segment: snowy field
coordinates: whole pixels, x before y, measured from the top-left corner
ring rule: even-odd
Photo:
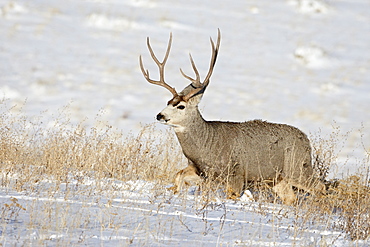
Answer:
[[[188,195],[187,198],[175,197],[162,189],[156,188],[153,194],[153,184],[142,181],[138,181],[127,184],[110,181],[90,181],[86,179],[67,185],[61,185],[60,194],[56,193],[52,196],[43,196],[37,192],[33,195],[11,192],[0,194],[0,200],[12,206],[2,215],[7,221],[3,223],[2,242],[4,246],[17,245],[36,246],[40,245],[51,246],[126,246],[130,245],[137,246],[344,246],[368,246],[366,241],[350,241],[347,235],[340,231],[330,230],[327,225],[308,221],[294,210],[280,204],[262,204],[245,201],[218,201],[206,204],[193,195]],[[40,188],[47,186],[56,186],[49,182],[40,183]],[[38,215],[26,213],[37,209]],[[16,198],[17,202],[12,204],[12,198]]]
[[[357,171],[359,162],[370,156],[370,2],[366,0],[340,0],[219,1],[99,0],[62,1],[54,0],[12,1],[0,0],[0,95],[15,112],[21,109],[29,117],[42,115],[45,126],[54,127],[56,117],[65,111],[73,124],[82,122],[87,128],[110,125],[127,133],[138,133],[145,124],[153,123],[157,114],[171,97],[167,90],[150,84],[144,79],[139,67],[138,58],[140,53],[152,76],[156,76],[157,70],[150,58],[146,45],[147,35],[159,58],[164,53],[170,33],[173,32],[173,44],[166,70],[166,81],[180,91],[188,83],[179,72],[180,66],[186,73],[192,73],[187,53],[191,52],[203,78],[207,70],[211,53],[209,37],[216,39],[218,27],[222,35],[220,52],[211,81],[200,107],[205,119],[240,121],[257,119],[290,124],[298,127],[309,135],[327,137],[339,128],[338,168],[331,171],[331,177],[338,177]],[[39,191],[12,191],[0,186],[0,201],[2,208],[1,242],[4,246],[23,245],[93,245],[115,246],[119,245],[188,246],[331,246],[368,246],[368,241],[351,242],[346,234],[332,230],[331,226],[301,221],[290,208],[279,204],[263,205],[253,202],[222,201],[211,203],[204,208],[191,192],[185,199],[172,195],[163,188],[152,189],[153,183],[138,180],[129,184],[118,181],[97,181],[93,179],[71,180],[73,184],[61,184],[53,198],[47,190],[56,184],[48,178],[42,178]],[[42,215],[29,214],[30,209],[41,208]],[[74,230],[70,233],[67,226],[72,225]],[[99,184],[99,193],[93,190]]]

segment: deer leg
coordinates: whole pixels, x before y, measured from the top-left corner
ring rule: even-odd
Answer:
[[[289,183],[293,186],[306,192],[315,195],[322,195],[326,194],[326,188],[325,184],[320,181],[319,179],[312,177],[311,178],[307,178],[305,183],[301,183],[293,181],[289,181]]]
[[[185,185],[190,186],[188,185],[198,184],[202,181],[201,177],[197,174],[199,174],[198,170],[195,166],[190,160],[189,162],[189,166],[184,169],[179,171],[176,175],[174,181],[174,186],[170,189],[174,191],[175,194],[182,190],[183,186]]]
[[[297,198],[293,190],[292,186],[283,179],[279,182],[273,187],[273,191],[278,195],[283,202],[285,204],[290,205],[295,202]]]
[[[228,175],[228,179],[226,188],[227,196],[228,199],[235,199],[240,197],[242,193],[245,186],[245,181],[244,170],[242,166],[238,164],[236,164],[233,168],[231,172],[232,173]]]

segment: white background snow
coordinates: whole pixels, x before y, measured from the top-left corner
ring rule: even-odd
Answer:
[[[152,45],[159,58],[163,56],[170,33],[173,32],[173,44],[166,70],[166,81],[180,90],[189,83],[179,72],[180,67],[188,73],[192,72],[188,56],[190,51],[203,77],[207,71],[211,52],[209,37],[216,39],[218,27],[222,36],[220,52],[211,81],[200,107],[206,120],[221,120],[244,121],[252,119],[260,119],[294,125],[306,132],[314,135],[320,131],[322,135],[331,134],[334,125],[339,127],[343,133],[350,132],[340,155],[343,160],[349,157],[361,160],[370,150],[370,2],[366,0],[323,0],[235,1],[207,0],[203,1],[115,0],[66,1],[50,0],[16,1],[0,0],[0,97],[8,99],[9,104],[21,107],[28,116],[43,115],[53,126],[53,119],[65,105],[73,123],[84,121],[87,127],[96,125],[97,114],[106,123],[127,132],[136,132],[145,124],[155,122],[155,116],[165,105],[170,98],[170,93],[163,88],[146,83],[139,68],[138,55],[143,54],[144,63],[153,77],[157,77],[157,69],[150,58],[146,45],[146,37],[150,36]],[[204,245],[215,246],[217,237],[198,241]],[[274,236],[274,240],[283,245],[289,245],[289,239]],[[239,210],[235,215],[235,222],[241,222]],[[239,239],[230,233],[226,239]],[[2,194],[2,201],[8,195]]]

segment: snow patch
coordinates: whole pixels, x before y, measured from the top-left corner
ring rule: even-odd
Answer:
[[[254,6],[251,6],[253,7],[249,7],[251,8],[249,9],[251,14],[259,14],[260,13],[260,9],[258,7]]]
[[[295,7],[300,13],[307,14],[327,14],[329,11],[329,6],[325,3],[323,1],[317,0],[292,0],[287,3]]]
[[[132,20],[122,17],[111,17],[104,14],[100,14],[95,13],[91,14],[87,17],[87,25],[93,27],[100,29],[116,31],[121,31],[127,29],[136,29],[142,27],[138,23]]]
[[[162,20],[161,23],[161,25],[167,28],[173,29],[186,30],[193,30],[195,29],[191,27],[191,26],[180,23],[175,21],[167,20]]]
[[[152,8],[153,8],[157,6],[157,5],[154,1],[150,0],[132,0],[128,1],[130,3],[128,4],[135,7]]]
[[[323,68],[328,66],[329,64],[329,60],[326,53],[322,48],[313,45],[310,45],[306,46],[301,46],[297,48],[294,52],[294,56],[296,60],[305,65],[306,67],[311,68]]]
[[[3,97],[10,99],[14,99],[20,97],[20,93],[17,90],[10,87],[6,85],[1,87],[0,88],[0,95],[1,99]]]
[[[341,90],[340,89],[339,85],[338,85],[334,83],[328,82],[329,83],[322,84],[320,87],[321,92],[325,92],[326,94],[326,92],[337,93]]]
[[[3,5],[0,9],[0,15],[2,16],[6,16],[12,14],[23,14],[28,12],[28,9],[23,5],[19,3],[15,2],[8,2],[7,4]]]

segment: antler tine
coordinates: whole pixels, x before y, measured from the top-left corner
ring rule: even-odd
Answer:
[[[182,69],[180,67],[180,71],[182,75],[193,83],[195,87],[201,87],[202,85],[200,81],[200,76],[195,64],[195,63],[190,53],[189,54],[189,55],[192,67],[195,73],[196,77],[196,79],[194,79],[184,73]]]
[[[220,29],[218,29],[218,35],[216,49],[214,43],[211,37],[210,40],[212,48],[212,58],[211,58],[209,70],[207,75],[203,83],[205,88],[209,83],[209,80],[213,72],[213,69],[215,65],[219,49],[221,36],[220,31]]]
[[[169,90],[173,95],[175,97],[178,95],[175,89],[166,83],[164,79],[164,68],[167,61],[169,55],[172,42],[172,33],[170,33],[170,36],[166,52],[164,58],[162,62],[160,62],[156,56],[150,44],[149,36],[147,39],[147,46],[152,58],[157,65],[159,69],[160,78],[157,82],[157,80],[150,79],[149,75],[149,71],[144,68],[141,54],[139,57],[140,67],[143,74],[147,81],[150,83],[161,86]]]
[[[210,39],[212,50],[212,56],[211,58],[209,70],[203,82],[204,83],[200,83],[199,74],[195,66],[194,62],[190,56],[193,68],[196,74],[197,78],[196,80],[198,80],[195,86],[197,87],[186,95],[184,98],[185,101],[189,100],[190,98],[206,88],[209,84],[210,78],[213,72],[213,69],[215,65],[220,45],[221,36],[220,31],[220,29],[218,29],[218,35],[216,47],[211,37]],[[195,82],[195,80],[188,76],[183,73],[181,69],[180,70],[184,77],[192,81],[193,82]]]
[[[143,74],[145,78],[149,81],[150,81],[149,75],[149,71],[144,69],[143,63],[142,61],[142,57],[140,54],[139,59],[140,67]]]

